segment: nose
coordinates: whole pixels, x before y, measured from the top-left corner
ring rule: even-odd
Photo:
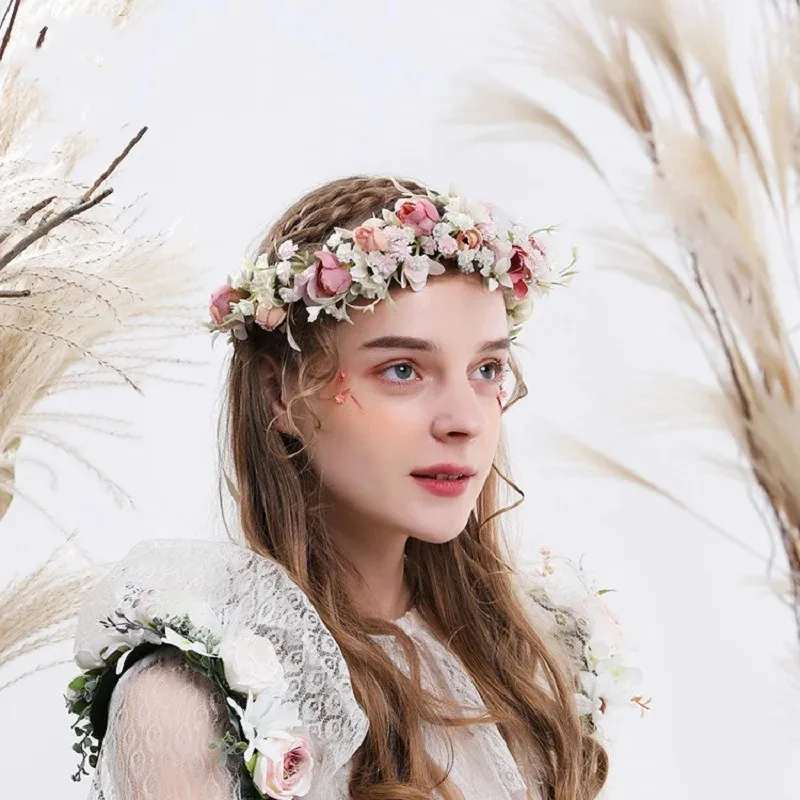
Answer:
[[[431,425],[432,435],[443,441],[459,437],[472,441],[477,438],[487,429],[487,405],[486,398],[480,398],[467,379],[451,380],[447,386],[437,397],[437,406]]]

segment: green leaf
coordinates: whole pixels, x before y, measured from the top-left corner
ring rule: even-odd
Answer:
[[[611,592],[615,592],[619,590],[613,589],[602,589],[597,592],[598,596],[603,596],[601,595]]]
[[[75,714],[82,715],[89,705],[85,699],[78,699],[71,705],[70,711]]]
[[[68,685],[68,689],[74,692],[77,692],[83,689],[85,685],[87,679],[86,675],[82,674],[71,681]]]

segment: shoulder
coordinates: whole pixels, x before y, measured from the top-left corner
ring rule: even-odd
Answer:
[[[547,560],[544,565],[525,562],[519,565],[515,577],[515,583],[519,598],[531,625],[547,642],[561,650],[574,670],[580,672],[586,668],[586,646],[589,640],[589,625],[584,613],[585,601],[588,591],[579,581],[565,582],[564,575],[560,573],[556,579]]]
[[[177,649],[187,648],[186,631],[200,632],[203,646],[244,684],[249,679],[270,682],[269,670],[275,670],[286,683],[285,701],[296,706],[303,725],[323,756],[322,774],[331,774],[344,765],[362,742],[368,729],[367,719],[354,695],[349,671],[338,644],[309,599],[280,563],[233,543],[192,540],[152,540],[137,545],[98,583],[81,608],[74,646],[76,662],[85,670],[101,667],[109,653],[130,650],[140,643],[161,648],[161,644],[177,644]],[[202,704],[202,686],[182,672],[158,670],[134,674],[129,687],[134,697],[167,696],[174,690]],[[157,619],[160,634],[154,637],[147,629]],[[174,629],[173,642],[162,638],[167,628]]]

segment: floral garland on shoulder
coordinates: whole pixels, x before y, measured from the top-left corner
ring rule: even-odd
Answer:
[[[286,800],[307,795],[312,785],[316,757],[311,739],[301,720],[296,705],[287,700],[288,684],[275,649],[269,638],[244,630],[225,636],[213,611],[206,606],[162,597],[158,608],[146,598],[138,598],[131,609],[118,610],[101,622],[103,632],[74,658],[83,672],[69,683],[66,697],[67,709],[78,717],[71,726],[79,740],[72,747],[82,757],[73,781],[88,773],[86,763],[95,768],[107,726],[108,706],[113,688],[127,667],[163,646],[173,647],[194,669],[206,676],[225,699],[229,724],[227,732],[211,746],[218,748],[222,757],[238,757],[252,797]],[[542,561],[519,570],[524,593],[555,618],[557,635],[580,668],[576,699],[579,712],[589,731],[603,739],[604,720],[615,709],[649,710],[649,702],[634,690],[641,681],[641,671],[626,664],[621,626],[602,597],[611,589],[598,589],[580,565],[541,549]],[[192,613],[176,614],[160,610],[167,606],[174,608],[192,606]]]
[[[637,690],[643,679],[642,670],[629,665],[626,642],[621,623],[605,601],[605,595],[616,590],[598,587],[596,581],[584,569],[581,558],[577,563],[565,556],[554,556],[548,548],[541,548],[539,561],[524,565],[520,570],[524,591],[527,596],[552,615],[556,623],[556,635],[579,668],[579,685],[575,694],[578,711],[588,730],[602,741],[607,741],[606,720],[616,712],[638,711],[643,716],[650,708],[651,698],[644,698]]]
[[[256,797],[283,800],[306,796],[312,785],[315,760],[311,739],[303,728],[297,707],[286,700],[288,685],[274,647],[268,638],[242,630],[229,639],[215,634],[216,625],[196,625],[189,616],[149,615],[140,608],[126,614],[119,610],[102,622],[105,633],[95,650],[77,653],[75,660],[84,671],[69,683],[66,697],[67,709],[78,717],[71,727],[79,738],[72,748],[82,756],[78,770],[72,777],[75,782],[88,773],[85,763],[95,768],[107,724],[108,703],[112,690],[125,668],[163,645],[171,646],[181,653],[190,665],[208,678],[225,699],[230,725],[225,735],[211,746],[219,749],[223,758],[231,755],[239,757]],[[211,609],[202,609],[197,619],[207,619]]]

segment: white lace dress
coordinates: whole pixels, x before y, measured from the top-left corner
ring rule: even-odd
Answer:
[[[306,800],[338,800],[346,798],[351,758],[366,734],[369,723],[353,696],[346,665],[337,644],[306,597],[277,563],[234,545],[199,542],[162,541],[140,544],[101,584],[83,608],[74,649],[84,660],[98,648],[98,622],[120,607],[130,607],[145,601],[181,614],[189,598],[194,613],[211,615],[225,629],[246,626],[273,640],[318,756],[313,783]],[[171,648],[159,648],[124,671],[110,698],[107,729],[89,794],[90,800],[225,800],[241,797],[240,772],[207,745],[221,737],[229,718],[218,691]],[[468,800],[524,800],[541,797],[535,787],[528,787],[495,725],[483,724],[448,731],[431,727],[425,731],[427,752],[444,767],[452,760],[450,778]],[[421,657],[423,687],[472,708],[483,708],[480,695],[458,658],[435,638],[414,609],[396,621],[415,642]],[[401,670],[406,668],[398,646],[392,636],[376,637]],[[208,606],[198,612],[200,596]]]

